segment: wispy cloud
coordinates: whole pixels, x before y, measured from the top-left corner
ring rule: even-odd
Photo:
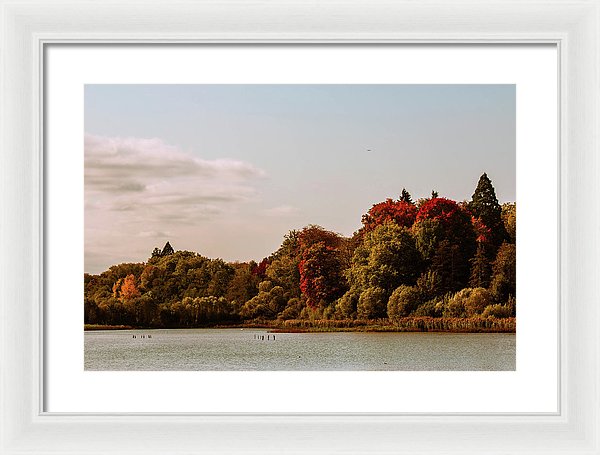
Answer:
[[[107,239],[119,232],[123,238],[158,239],[177,232],[177,226],[194,224],[217,217],[224,213],[234,212],[240,203],[247,203],[258,198],[257,182],[265,176],[265,172],[249,163],[231,159],[205,160],[185,152],[159,139],[105,137],[85,134],[85,199],[86,257],[92,258],[98,246],[110,244]]]

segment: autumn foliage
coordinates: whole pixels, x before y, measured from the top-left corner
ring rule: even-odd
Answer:
[[[443,226],[448,233],[459,234],[460,230],[464,230],[466,225],[470,223],[471,216],[468,211],[454,201],[444,198],[437,197],[428,200],[420,207],[416,216],[416,221],[420,221],[425,219],[436,220]]]
[[[313,308],[333,301],[342,295],[345,289],[341,252],[340,248],[343,241],[339,235],[324,229],[319,226],[310,226],[303,229],[299,235],[300,261],[298,266],[300,274],[300,289],[306,300],[306,304]]]
[[[471,220],[476,237],[476,241],[479,243],[488,243],[492,241],[492,230],[481,220],[483,219],[473,216],[472,215]]]
[[[395,201],[389,198],[382,202],[378,203],[372,206],[370,210],[362,217],[362,223],[366,232],[371,231],[378,226],[387,223],[394,223],[399,226],[408,227],[412,226],[416,218],[418,210],[414,204],[399,200]]]
[[[304,249],[302,253],[302,258],[299,264],[300,278],[300,290],[305,297],[307,305],[314,307],[318,306],[321,302],[326,305],[327,302],[333,301],[342,295],[344,290],[344,282],[341,272],[340,262],[337,250],[333,247],[327,245],[323,242],[318,242]]]
[[[490,178],[483,174],[470,201],[458,202],[438,196],[437,192],[414,203],[405,188],[398,200],[389,198],[375,204],[361,217],[362,226],[349,238],[315,224],[287,232],[278,251],[258,261],[228,263],[220,259],[211,259],[190,251],[176,251],[168,241],[163,248],[155,248],[146,262],[114,265],[99,275],[84,274],[84,307],[86,323],[154,327],[198,327],[244,323],[263,324],[276,321],[280,324],[303,327],[305,323],[356,328],[368,320],[381,321],[409,330],[457,330],[514,327],[514,320],[504,323],[494,321],[513,318],[516,313],[516,206],[513,202],[499,206]]]

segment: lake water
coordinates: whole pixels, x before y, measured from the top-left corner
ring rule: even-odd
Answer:
[[[374,333],[356,332],[280,333],[274,334],[258,329],[175,329],[161,330],[85,331],[85,370],[169,370],[173,371],[194,370],[257,370],[262,371],[285,370],[451,370],[514,370],[516,353],[515,334],[475,333]]]

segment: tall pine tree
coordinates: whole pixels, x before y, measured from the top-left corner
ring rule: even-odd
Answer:
[[[399,201],[402,201],[412,205],[414,205],[414,203],[410,194],[405,188],[403,188],[400,196]]]
[[[482,287],[486,288],[489,286],[491,277],[493,256],[491,258],[491,246],[483,242],[479,242],[475,256],[471,260],[471,272],[469,284],[472,288]]]
[[[491,237],[490,242],[496,250],[505,239],[506,235],[503,222],[501,217],[502,209],[497,199],[494,188],[491,181],[488,177],[486,173],[482,173],[477,186],[469,204],[469,209],[473,216],[480,219],[491,232]]]
[[[174,250],[168,241],[167,241],[161,252],[161,256],[165,256],[170,255],[174,253]]]

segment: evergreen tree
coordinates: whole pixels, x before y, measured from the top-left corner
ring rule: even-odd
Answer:
[[[170,255],[174,253],[174,250],[168,241],[167,241],[161,252],[161,256],[165,256]]]
[[[474,217],[479,219],[490,229],[492,234],[491,243],[496,249],[505,239],[506,235],[503,222],[501,217],[502,209],[497,199],[494,188],[491,181],[488,177],[486,173],[483,173],[479,180],[471,201],[469,204],[469,209]]]
[[[400,196],[399,201],[405,202],[409,204],[414,205],[414,203],[410,194],[405,188],[403,188]]]
[[[490,247],[488,244],[480,242],[478,244],[475,256],[471,260],[471,272],[469,284],[471,288],[486,288],[489,286],[492,269],[492,265],[493,257],[490,257],[492,252]]]

